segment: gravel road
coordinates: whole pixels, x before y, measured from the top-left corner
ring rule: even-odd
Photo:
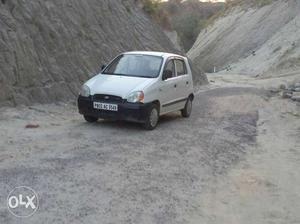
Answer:
[[[300,164],[299,133],[300,129],[299,118],[294,114],[282,110],[297,110],[297,105],[274,98],[267,97],[266,91],[253,87],[221,87],[216,85],[200,89],[195,99],[192,117],[188,119],[181,118],[178,112],[163,116],[157,129],[153,131],[146,131],[137,124],[122,122],[100,121],[94,124],[85,123],[78,113],[75,106],[71,104],[36,105],[31,107],[9,108],[0,108],[0,223],[10,224],[17,223],[101,223],[105,224],[114,223],[155,223],[159,224],[196,223],[299,223],[300,198],[299,179]],[[39,209],[31,218],[21,219],[11,215],[6,206],[7,195],[15,186],[25,186],[33,188],[39,195]],[[39,128],[25,129],[26,124],[39,124]],[[279,109],[277,114],[272,112],[276,105]],[[282,124],[289,130],[282,133]],[[276,136],[271,134],[277,131]]]

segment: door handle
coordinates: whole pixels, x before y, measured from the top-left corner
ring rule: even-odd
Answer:
[[[176,85],[175,83],[174,88],[177,88],[177,84]]]
[[[186,84],[187,85],[190,83],[187,81]]]

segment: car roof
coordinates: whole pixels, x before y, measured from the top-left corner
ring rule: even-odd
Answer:
[[[158,56],[166,58],[174,56],[172,57],[185,57],[177,54],[176,54],[164,52],[150,51],[132,51],[130,52],[126,52],[123,54],[136,54],[145,55]]]

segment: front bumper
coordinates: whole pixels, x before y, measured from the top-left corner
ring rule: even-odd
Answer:
[[[145,122],[148,115],[151,103],[141,104],[143,103],[129,103],[125,101],[116,103],[116,102],[105,101],[93,100],[92,96],[88,97],[79,96],[78,99],[78,105],[79,113],[85,115],[103,119],[122,120],[131,121],[140,123],[144,123]],[[114,104],[118,104],[118,111],[108,111],[104,110],[96,109],[93,108],[93,102],[97,102],[110,103]]]

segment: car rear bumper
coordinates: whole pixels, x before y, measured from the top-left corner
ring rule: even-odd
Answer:
[[[134,103],[122,102],[120,103],[105,101],[102,103],[107,103],[118,104],[118,111],[108,111],[104,110],[96,109],[93,108],[93,102],[92,97],[87,97],[79,96],[78,99],[78,105],[79,113],[83,115],[91,116],[104,119],[121,120],[131,121],[133,122],[144,123],[146,120],[150,107],[151,103],[141,104],[143,103]],[[103,102],[98,100],[94,102]]]

